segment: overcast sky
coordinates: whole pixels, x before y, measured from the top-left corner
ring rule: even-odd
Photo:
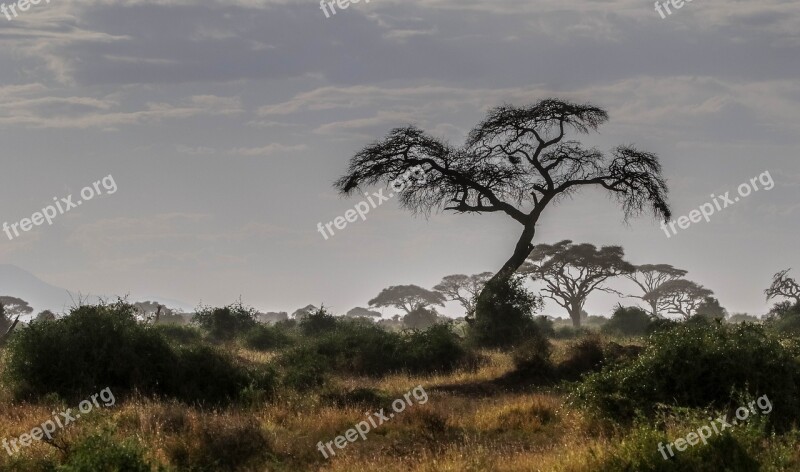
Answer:
[[[196,303],[227,304],[238,298],[264,311],[286,311],[323,302],[339,313],[362,305],[388,285],[413,284],[431,287],[447,274],[496,271],[510,255],[522,227],[503,215],[413,217],[391,200],[325,241],[315,227],[350,210],[361,198],[340,199],[332,187],[355,151],[397,126],[412,123],[457,144],[488,108],[505,103],[523,105],[550,96],[590,102],[609,110],[611,121],[586,143],[604,148],[630,143],[661,155],[674,214],[680,216],[768,170],[775,188],[758,192],[668,239],[655,220],[643,217],[624,225],[622,211],[600,191],[586,191],[546,211],[535,242],[572,241],[622,245],[631,263],[668,263],[689,271],[688,277],[712,289],[730,312],[764,313],[763,291],[775,271],[792,266],[800,277],[800,159],[800,2],[695,0],[663,19],[648,0],[377,0],[355,4],[327,19],[316,1],[56,0],[34,6],[11,21],[0,16],[0,135],[1,149],[0,221],[17,222],[45,206],[111,174],[118,192],[98,197],[11,241],[0,233],[0,261],[18,265],[55,285],[92,294],[151,294]],[[588,312],[605,315],[619,299],[600,294],[589,297]],[[546,312],[564,315],[551,305]]]

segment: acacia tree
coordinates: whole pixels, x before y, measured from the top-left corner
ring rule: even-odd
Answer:
[[[431,305],[437,305],[442,306],[446,300],[442,294],[438,292],[428,290],[415,285],[401,285],[397,286],[392,286],[384,289],[374,298],[368,302],[369,306],[374,307],[394,307],[404,311],[407,315],[419,309],[426,308]]]
[[[765,290],[767,300],[778,297],[793,299],[796,305],[800,305],[800,285],[792,278],[788,276],[788,272],[792,269],[787,269],[774,274],[771,286]]]
[[[545,283],[544,296],[553,300],[567,310],[575,328],[581,326],[581,314],[587,298],[594,290],[616,293],[620,293],[602,285],[610,278],[631,273],[636,267],[624,260],[624,250],[618,246],[605,246],[599,249],[591,244],[574,244],[568,239],[552,245],[542,244],[535,247],[519,272],[532,276],[533,281],[541,281]]]
[[[639,296],[635,295],[630,296],[647,302],[650,306],[650,315],[655,318],[659,318],[658,309],[658,300],[651,298],[645,301],[645,296],[653,291],[664,283],[682,278],[687,274],[687,271],[675,268],[671,265],[667,264],[647,264],[636,266],[634,272],[625,275],[625,277],[632,281],[643,290],[643,295]]]
[[[545,99],[532,105],[520,107],[505,105],[490,110],[484,120],[471,130],[464,145],[457,147],[428,135],[415,126],[395,129],[385,138],[362,149],[350,161],[348,170],[334,185],[342,194],[347,195],[379,182],[388,184],[408,170],[422,165],[427,177],[409,183],[399,196],[400,204],[415,213],[428,214],[433,211],[452,211],[458,213],[503,213],[522,225],[522,231],[511,255],[489,282],[508,281],[530,253],[538,222],[545,208],[587,186],[601,187],[615,197],[622,206],[626,220],[649,208],[655,216],[668,220],[671,215],[666,199],[667,189],[657,155],[626,145],[618,146],[607,155],[596,149],[585,148],[580,142],[566,138],[568,134],[589,134],[609,119],[606,110],[589,104],[578,104],[556,99]]]
[[[712,296],[713,292],[699,284],[685,279],[679,279],[668,281],[649,293],[644,297],[645,301],[658,300],[658,310],[681,315],[687,320],[696,314],[698,308],[703,303],[705,299]]]
[[[466,312],[467,318],[474,314],[477,297],[485,285],[487,281],[491,279],[493,273],[489,272],[484,272],[479,274],[469,275],[457,274],[445,276],[439,284],[433,287],[433,289],[443,294],[448,300],[457,301],[463,306]]]
[[[370,317],[375,318],[382,318],[382,314],[380,312],[361,307],[355,307],[347,312],[345,316],[353,318],[363,317],[370,318]]]
[[[0,344],[4,343],[18,324],[20,316],[29,314],[33,312],[33,308],[29,306],[28,302],[16,297],[8,296],[0,296]],[[10,321],[13,316],[15,321]]]
[[[729,317],[727,310],[722,306],[717,298],[709,296],[704,299],[697,307],[696,312],[696,316],[701,316],[710,319],[724,320]]]

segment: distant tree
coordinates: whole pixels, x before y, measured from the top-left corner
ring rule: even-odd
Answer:
[[[647,264],[637,266],[635,271],[624,276],[634,282],[643,292],[642,296],[632,295],[630,297],[638,298],[645,301],[645,296],[666,282],[683,278],[688,272],[684,270],[675,268],[671,265],[667,264]],[[658,300],[650,298],[647,302],[650,308],[650,315],[655,318],[659,318],[658,307]]]
[[[379,182],[389,183],[410,169],[424,167],[425,178],[409,184],[398,197],[401,205],[413,212],[452,211],[458,213],[503,213],[521,225],[522,231],[510,257],[491,280],[508,281],[523,264],[533,248],[532,244],[540,218],[547,207],[587,187],[601,187],[614,196],[623,208],[626,219],[650,209],[657,217],[669,220],[671,213],[666,200],[667,186],[661,174],[661,166],[656,155],[628,146],[619,146],[606,155],[597,149],[584,147],[580,142],[568,139],[567,134],[589,134],[609,119],[604,109],[588,104],[579,104],[557,99],[545,99],[531,105],[520,107],[505,105],[490,110],[484,120],[471,130],[464,146],[455,147],[412,126],[392,130],[384,140],[368,145],[351,159],[346,173],[334,185],[341,193],[347,195]],[[500,285],[492,285],[491,290],[497,290]]]
[[[162,316],[171,316],[175,313],[170,309],[156,301],[145,301],[143,302],[137,302],[132,304],[135,309],[137,319],[150,322],[157,323],[160,321]]]
[[[712,291],[694,282],[684,279],[679,279],[666,282],[662,284],[656,289],[645,295],[645,301],[658,300],[658,310],[681,315],[687,320],[696,314],[697,309],[706,298],[713,295]]]
[[[276,323],[281,321],[285,321],[289,320],[289,316],[287,312],[269,312],[265,313],[257,313],[257,320],[263,323]]]
[[[744,313],[734,313],[725,320],[729,323],[733,324],[745,322],[756,323],[760,322],[760,319],[758,317]]]
[[[616,308],[609,321],[601,329],[604,333],[621,336],[641,336],[646,334],[653,321],[652,317],[644,310],[638,306],[624,307],[620,304]]]
[[[222,308],[216,308],[208,307],[200,309],[194,317],[193,321],[209,333],[212,338],[216,340],[225,341],[230,340],[256,326],[255,313],[254,309],[246,307],[239,302]]]
[[[793,300],[795,304],[800,305],[800,285],[792,278],[787,275],[791,269],[787,269],[774,274],[771,286],[765,290],[766,298],[768,300],[778,297],[788,298]]]
[[[361,317],[366,318],[382,318],[382,314],[380,312],[361,307],[355,307],[347,312],[345,316],[352,318],[357,318]]]
[[[444,296],[439,292],[431,291],[415,285],[402,285],[398,286],[392,286],[382,290],[379,295],[368,302],[369,306],[382,307],[393,307],[401,310],[409,314],[421,308],[425,308],[432,305],[437,305],[442,306],[446,300]]]
[[[598,250],[593,244],[574,244],[568,239],[552,245],[537,245],[531,253],[525,265],[520,269],[521,273],[529,275],[535,281],[541,281],[546,285],[543,290],[544,296],[553,300],[566,309],[576,328],[581,326],[583,308],[588,296],[595,290],[616,293],[620,293],[602,285],[610,278],[631,273],[635,267],[624,260],[624,250],[618,246],[605,246]]]
[[[464,309],[467,317],[471,317],[474,313],[476,300],[478,296],[488,280],[494,275],[490,272],[483,272],[483,273],[467,276],[468,275],[458,274],[445,276],[439,284],[433,287],[433,289],[444,294],[447,299],[453,301],[458,301]]]
[[[18,323],[20,316],[30,314],[33,310],[26,301],[16,297],[8,296],[0,296],[0,344],[4,344]]]
[[[48,310],[45,310],[41,312],[35,317],[35,322],[47,321],[52,321],[56,320],[56,316],[52,311]]]
[[[436,324],[439,317],[435,310],[434,310],[421,307],[414,310],[403,317],[403,322],[404,326],[410,329],[424,330]]]
[[[718,300],[714,297],[708,296],[697,307],[696,312],[696,316],[700,316],[712,319],[716,319],[725,320],[728,316],[727,310],[721,306]]]
[[[302,308],[296,310],[291,314],[292,318],[299,321],[303,319],[309,315],[318,311],[320,309],[310,304]]]

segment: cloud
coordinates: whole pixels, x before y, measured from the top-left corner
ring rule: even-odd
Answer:
[[[231,154],[246,156],[267,156],[279,153],[285,153],[301,151],[308,149],[306,145],[285,145],[277,143],[273,143],[262,147],[254,148],[237,148],[230,150]]]

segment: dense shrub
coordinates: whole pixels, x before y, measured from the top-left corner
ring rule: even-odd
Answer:
[[[553,337],[555,334],[554,322],[546,316],[537,316],[533,319],[538,329],[538,331],[542,336],[549,337]]]
[[[767,316],[765,323],[770,329],[780,333],[784,333],[794,335],[800,335],[800,303],[796,304],[786,301],[775,304]]]
[[[337,321],[336,317],[327,312],[323,306],[314,312],[309,314],[301,319],[299,323],[299,326],[302,333],[307,336],[317,336],[334,330],[337,325]]]
[[[110,388],[115,394],[122,395],[135,390],[145,394],[169,396],[188,402],[216,403],[235,398],[241,389],[254,385],[270,390],[271,376],[269,372],[257,372],[238,365],[229,355],[206,346],[196,345],[173,347],[162,332],[163,328],[139,324],[135,321],[133,307],[122,302],[109,305],[84,306],[74,309],[70,315],[56,320],[33,323],[14,337],[9,345],[6,368],[4,374],[18,396],[27,397],[39,397],[52,392],[68,399],[81,399],[104,388]]]
[[[590,335],[594,332],[589,329],[584,327],[575,328],[571,326],[562,326],[555,328],[554,333],[552,337],[556,339],[573,339],[578,338],[589,335]]]
[[[403,324],[407,329],[423,330],[432,326],[438,321],[438,315],[435,310],[420,307],[405,315],[402,319]]]
[[[624,307],[620,305],[616,308],[608,322],[601,328],[601,332],[611,335],[622,336],[642,336],[647,334],[652,322],[651,316],[641,308],[633,306],[629,307]]]
[[[197,324],[206,331],[213,340],[224,341],[230,340],[237,336],[245,333],[256,326],[256,311],[251,308],[244,307],[241,303],[237,303],[221,308],[206,307],[198,311],[192,321]]]
[[[278,349],[286,347],[293,343],[293,339],[286,330],[276,326],[270,326],[262,324],[258,324],[252,328],[244,335],[243,340],[244,345],[251,349],[261,351],[266,351]]]
[[[542,299],[529,292],[523,285],[522,277],[514,277],[509,280],[489,281],[477,299],[475,317],[471,321],[468,332],[468,337],[473,344],[483,347],[508,348],[539,332],[533,317],[534,311],[540,309],[542,305]]]
[[[800,418],[800,404],[796,402],[800,381],[800,369],[790,349],[782,345],[778,338],[765,332],[761,326],[746,324],[733,326],[712,322],[694,322],[681,325],[652,335],[644,352],[632,362],[608,366],[599,373],[587,376],[574,393],[574,399],[602,415],[611,418],[630,419],[638,412],[648,416],[654,414],[658,405],[723,409],[738,405],[735,395],[753,398],[762,395],[768,395],[776,409],[768,418],[776,425],[783,427]]]
[[[393,372],[425,373],[448,372],[473,359],[448,325],[435,325],[427,330],[408,333],[388,332],[376,326],[340,321],[336,329],[332,332],[311,340],[281,356],[280,363],[287,371],[286,383],[302,385],[307,383],[314,384],[314,379],[323,377],[324,372],[333,371],[359,375],[378,376]]]
[[[82,440],[70,449],[65,463],[55,469],[59,472],[86,472],[109,471],[142,472],[151,472],[154,468],[145,457],[143,450],[138,444],[131,440],[120,442],[116,440],[107,432],[103,432],[88,437]]]
[[[280,366],[284,369],[283,384],[291,388],[301,391],[317,389],[325,384],[328,378],[330,368],[330,364],[328,360],[317,352],[313,346],[308,345],[304,345],[293,350],[283,355],[278,361]]]
[[[155,325],[155,330],[169,340],[177,344],[190,344],[197,343],[202,341],[202,332],[195,327],[191,326],[175,324],[159,324],[161,323]]]
[[[590,335],[572,343],[568,348],[565,358],[558,366],[559,378],[567,380],[576,380],[586,373],[599,371],[606,361],[606,357],[602,340],[596,335]]]
[[[544,336],[538,335],[533,335],[521,343],[513,350],[512,355],[515,370],[505,376],[504,381],[516,384],[546,384],[556,380],[556,372],[551,359],[552,347],[549,341]]]

